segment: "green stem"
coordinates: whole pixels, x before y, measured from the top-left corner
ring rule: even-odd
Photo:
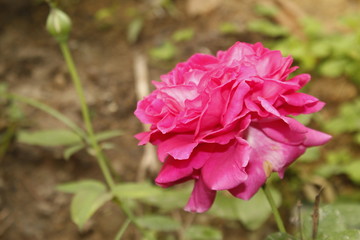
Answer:
[[[268,185],[265,184],[262,188],[272,209],[273,214],[277,225],[280,232],[286,233],[286,228],[285,230],[284,224],[282,220],[279,212],[276,205],[271,193],[270,189],[269,189]]]
[[[116,235],[114,239],[115,240],[120,240],[125,232],[128,226],[131,222],[132,221],[128,218],[122,226]]]
[[[89,110],[87,105],[85,96],[83,88],[72,57],[67,43],[66,41],[60,41],[59,44],[67,65],[70,74],[78,96],[80,101],[82,114],[85,125],[89,138],[91,146],[95,152],[96,158],[106,181],[111,190],[113,188],[115,184],[108,166],[104,155],[96,139],[91,121]]]
[[[73,60],[67,43],[66,41],[59,41],[60,47],[63,54],[66,62],[77,93],[80,101],[82,113],[85,125],[91,146],[95,150],[96,158],[106,181],[107,185],[113,190],[115,183],[112,175],[106,158],[95,136],[89,112],[88,105],[87,107],[84,91]],[[113,199],[123,210],[127,216],[129,220],[125,222],[124,227],[124,232],[130,220],[132,222],[139,228],[140,231],[145,232],[137,223],[132,213],[125,203],[121,202],[118,198]],[[121,230],[119,234],[123,235],[122,234]]]

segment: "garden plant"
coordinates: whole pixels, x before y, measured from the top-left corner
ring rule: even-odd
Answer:
[[[321,146],[333,141],[332,135],[351,134],[353,145],[360,143],[359,100],[340,106],[339,114],[328,121],[319,111],[325,106],[324,102],[306,92],[312,76],[307,71],[316,77],[326,72],[330,77],[347,74],[356,85],[359,81],[357,69],[353,59],[358,60],[358,55],[345,48],[339,50],[336,41],[347,41],[360,43],[359,32],[343,38],[336,34],[330,36],[311,30],[305,31],[309,40],[305,43],[271,21],[275,10],[259,6],[259,13],[265,18],[248,26],[251,31],[267,35],[268,41],[252,43],[237,40],[227,49],[218,49],[215,54],[195,53],[186,60],[172,66],[172,70],[152,82],[154,90],[138,101],[134,114],[141,123],[147,126],[145,130],[135,135],[141,145],[150,144],[156,147],[157,160],[161,165],[156,177],[143,181],[126,181],[117,175],[112,160],[108,158],[104,150],[112,144],[105,143],[110,139],[125,134],[122,129],[109,129],[99,132],[94,131],[92,115],[87,100],[87,95],[69,47],[69,41],[72,24],[70,17],[52,2],[48,1],[50,12],[47,18],[46,29],[55,40],[58,45],[77,96],[83,122],[79,124],[61,112],[42,102],[8,91],[5,85],[1,85],[0,97],[7,105],[9,122],[14,124],[25,116],[18,114],[17,104],[29,105],[60,121],[67,129],[16,132],[10,123],[1,140],[0,157],[5,155],[12,138],[16,136],[21,143],[51,147],[62,146],[63,158],[68,159],[83,150],[96,161],[105,181],[86,179],[58,184],[57,190],[72,195],[70,210],[72,220],[81,231],[97,211],[109,202],[117,205],[126,218],[112,239],[131,239],[126,236],[136,236],[141,239],[226,239],[216,225],[194,220],[195,216],[204,216],[231,222],[238,221],[250,231],[255,231],[266,222],[275,223],[265,236],[265,240],[360,240],[360,220],[356,217],[360,210],[355,201],[340,201],[330,204],[322,204],[323,193],[328,191],[327,186],[318,183],[309,202],[290,206],[294,213],[286,213],[278,210],[284,201],[280,187],[283,182],[294,188],[302,188],[300,181],[309,176],[300,173],[304,163],[313,163],[320,154]],[[360,160],[354,160],[349,150],[334,150],[325,157],[327,164],[316,166],[315,173],[324,179],[343,174],[352,182],[359,184]],[[187,41],[193,37],[194,32],[190,29],[183,29],[161,48],[151,50],[149,54],[160,61],[170,59],[173,53],[173,42]],[[128,35],[129,42],[135,42],[143,24],[142,18],[138,17],[131,23]],[[175,218],[173,213],[178,207],[191,214],[186,218]],[[237,31],[231,24],[224,24],[221,31],[232,34]],[[305,28],[314,23],[309,20],[303,24]],[[315,49],[308,53],[304,49]],[[347,20],[352,28],[353,21]]]

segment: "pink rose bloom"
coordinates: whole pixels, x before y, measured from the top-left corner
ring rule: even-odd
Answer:
[[[214,202],[216,191],[227,190],[235,197],[247,200],[251,198],[266,181],[271,172],[277,172],[282,178],[287,167],[309,147],[323,145],[332,138],[324,133],[308,128],[289,116],[313,113],[320,110],[325,104],[316,98],[307,94],[298,92],[310,79],[310,74],[301,74],[287,80],[288,76],[298,67],[291,67],[292,57],[283,57],[280,51],[273,51],[263,47],[261,43],[251,44],[238,42],[226,51],[219,51],[216,56],[196,54],[185,62],[179,64],[168,74],[161,76],[161,82],[153,82],[157,89],[138,103],[135,114],[143,123],[151,124],[150,131],[137,134],[136,138],[140,140],[140,146],[149,142],[157,146],[157,154],[163,165],[155,182],[164,188],[190,180],[194,180],[194,188],[185,210],[195,212],[203,212],[208,210]]]

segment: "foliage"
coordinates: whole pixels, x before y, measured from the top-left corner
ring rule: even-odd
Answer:
[[[152,48],[149,53],[152,58],[158,60],[169,60],[173,59],[176,53],[176,49],[174,45],[171,42],[167,41],[166,42],[159,46],[155,48]]]
[[[321,166],[316,169],[316,173],[324,177],[328,178],[333,175],[341,174],[345,174],[351,180],[356,184],[360,184],[360,179],[359,175],[360,167],[360,158],[355,156],[346,148],[338,148],[327,153],[326,158],[326,165]],[[323,125],[326,130],[331,133],[335,135],[348,134],[352,135],[353,141],[355,144],[359,144],[358,140],[360,135],[360,99],[358,98],[351,102],[345,103],[340,106],[338,115],[328,121],[322,121],[326,124]]]
[[[353,102],[349,102],[341,105],[340,107],[338,116],[337,116],[329,121],[325,121],[324,128],[328,131],[334,134],[347,133],[353,133],[360,134],[360,122],[359,118],[360,114],[360,98],[356,98]]]
[[[68,147],[64,149],[63,155],[65,159],[69,159],[72,155],[81,150],[87,147],[87,139],[83,139],[78,135],[72,131],[64,129],[53,129],[49,130],[27,131],[23,130],[19,131],[18,136],[18,142],[32,145],[36,145],[46,147],[57,147],[61,146]],[[104,141],[112,138],[117,137],[123,134],[123,132],[119,130],[110,130],[102,132],[95,135],[96,141]]]
[[[316,228],[317,234],[316,240],[334,240],[340,239],[357,240],[360,236],[360,219],[357,217],[360,212],[360,206],[356,203],[334,203],[336,204],[327,205],[319,208],[319,223]],[[302,239],[307,240],[313,239],[314,219],[313,214],[313,210],[311,206],[302,207],[301,213],[302,217],[302,237],[299,236],[301,232],[299,232],[294,236],[284,233],[274,233],[269,235],[265,240],[298,240]]]
[[[194,36],[195,33],[193,29],[191,28],[183,28],[185,29],[180,29],[174,32],[172,36],[172,39],[176,42],[187,41],[191,40]]]
[[[140,217],[135,220],[142,228],[148,229],[156,231],[175,231],[179,229],[180,228],[180,224],[176,221],[169,217],[162,216],[158,215],[146,215]]]
[[[337,237],[342,236],[341,239],[359,239],[360,230],[358,230],[359,225],[360,221],[354,217],[357,212],[359,212],[360,208],[358,205],[341,203],[342,204],[337,204],[327,205],[319,208],[319,215],[318,240],[340,239]],[[307,208],[303,208],[303,225],[305,235],[309,240],[312,233],[312,216],[311,209]],[[349,238],[345,238],[346,235]]]
[[[14,140],[19,127],[22,123],[25,118],[23,113],[16,102],[8,99],[6,96],[8,95],[8,86],[4,83],[0,83],[0,110],[1,108],[0,117],[0,161],[9,149],[11,144]]]
[[[209,214],[227,219],[238,220],[244,224],[244,226],[250,230],[256,230],[268,219],[271,214],[271,209],[269,204],[263,192],[259,191],[254,197],[247,201],[242,200],[223,194],[219,193],[216,200],[214,205],[209,212]],[[281,203],[281,197],[278,191],[273,189],[272,192],[278,207]]]
[[[71,217],[74,222],[81,229],[90,217],[104,204],[108,201],[112,199],[112,195],[106,190],[106,186],[102,183],[94,180],[85,180],[77,182],[64,184],[58,186],[58,190],[69,193],[75,194],[72,199],[71,206]]]
[[[233,23],[229,22],[224,22],[220,25],[219,29],[221,33],[226,34],[234,34],[238,32],[239,31],[237,26]]]
[[[220,231],[211,227],[207,226],[195,225],[191,225],[185,232],[185,239],[198,240],[223,240],[222,235]]]
[[[345,76],[351,80],[359,86],[360,84],[360,71],[358,67],[360,60],[360,18],[357,14],[352,16],[344,16],[338,23],[341,30],[326,32],[324,25],[315,19],[310,17],[300,20],[302,34],[294,34],[282,26],[266,18],[250,22],[247,28],[251,31],[260,33],[272,37],[283,37],[268,41],[268,46],[272,48],[281,50],[284,54],[293,56],[304,71],[312,71],[324,76],[331,77],[336,77]],[[258,5],[257,11],[264,16],[271,17],[278,11],[275,6],[269,7],[262,5]]]

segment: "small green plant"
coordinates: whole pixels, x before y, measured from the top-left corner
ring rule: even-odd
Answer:
[[[6,98],[2,98],[2,96],[6,96],[8,93],[8,88],[6,84],[2,83],[0,85],[0,109],[3,109],[0,113],[0,161],[6,153],[10,147],[11,143],[13,142],[16,137],[18,130],[22,124],[24,119],[24,115],[16,102]]]

